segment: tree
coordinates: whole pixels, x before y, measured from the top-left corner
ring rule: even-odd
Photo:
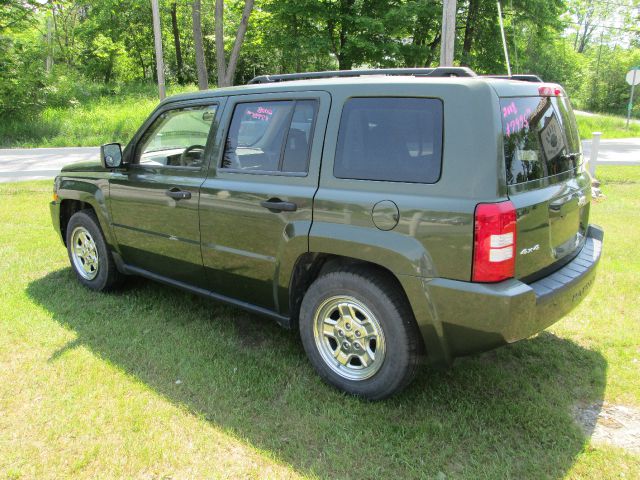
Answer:
[[[18,28],[23,25],[29,23],[32,19],[37,10],[38,3],[34,0],[3,0],[0,4],[0,33],[10,28]]]
[[[201,0],[194,0],[192,7],[193,31],[196,60],[196,66],[199,89],[205,91],[208,87],[208,76],[204,54],[202,30],[201,13]]]
[[[215,9],[215,25],[216,55],[218,71],[218,87],[232,86],[240,52],[248,26],[249,18],[253,9],[254,4],[254,0],[245,0],[242,15],[231,50],[228,63],[225,58],[224,37],[224,0],[216,0]]]
[[[184,76],[183,65],[182,51],[181,46],[179,29],[177,15],[177,5],[175,1],[171,5],[171,9],[172,31],[173,35],[176,59],[178,84],[184,84],[185,80]]]
[[[339,70],[350,70],[355,65],[367,62],[379,65],[384,60],[387,49],[393,49],[396,45],[390,40],[385,27],[386,13],[391,6],[388,0],[366,0],[362,1],[350,0],[327,0],[322,2],[325,31],[328,36],[331,53],[337,58]]]
[[[59,52],[67,66],[73,66],[76,62],[76,58],[79,53],[79,47],[76,42],[77,36],[77,29],[82,18],[86,18],[88,7],[74,0],[49,0],[54,27],[55,36]]]
[[[37,25],[39,6],[36,1],[5,0],[0,3],[0,122],[4,121],[3,116],[8,115],[26,117],[38,110],[43,104],[44,81],[46,77],[44,69],[46,53],[45,43]]]
[[[591,39],[592,35],[599,24],[607,18],[612,9],[610,4],[588,0],[573,0],[571,3],[569,13],[575,17],[576,33],[574,44],[574,48],[576,52],[583,53]]]
[[[467,16],[465,24],[463,47],[462,48],[462,58],[464,63],[469,63],[474,37],[480,5],[480,0],[470,0],[467,12]]]

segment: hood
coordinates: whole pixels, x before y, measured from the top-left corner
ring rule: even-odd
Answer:
[[[98,160],[92,160],[90,161],[86,161],[73,163],[65,165],[61,170],[61,172],[103,172],[107,171]]]

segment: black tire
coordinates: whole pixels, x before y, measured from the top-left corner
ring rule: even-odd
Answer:
[[[311,285],[306,293],[301,306],[299,326],[301,338],[306,352],[312,364],[320,376],[328,383],[345,392],[371,400],[381,400],[399,392],[413,380],[419,364],[422,344],[413,313],[402,291],[396,283],[375,269],[364,266],[350,266],[322,275]],[[363,325],[371,324],[372,320],[367,318],[370,313],[382,332],[380,346],[373,339],[362,345],[363,331],[356,337]],[[363,347],[383,359],[374,369],[375,359],[369,362],[370,357],[362,351]],[[364,372],[365,378],[352,378],[368,368],[370,373]],[[330,332],[316,333],[328,325]],[[344,316],[340,314],[341,308],[352,313]],[[341,349],[340,360],[336,359],[335,352]],[[351,333],[344,330],[350,325],[354,325]],[[344,360],[350,356],[352,360],[344,364]],[[370,363],[366,367],[360,358]],[[338,344],[338,338],[347,342]],[[345,307],[353,304],[354,310]],[[333,312],[333,304],[339,304]],[[349,299],[344,303],[340,303],[342,299]],[[355,315],[357,322],[351,322]]]
[[[80,283],[93,290],[100,291],[108,291],[117,287],[123,281],[123,275],[118,271],[110,251],[106,243],[97,218],[92,210],[81,210],[72,215],[66,229],[66,242],[69,259],[72,267]],[[77,252],[90,243],[91,247],[87,247],[83,252],[89,251],[94,253],[81,255]],[[83,270],[82,265],[89,265],[89,262],[92,266],[95,262],[95,268],[91,267]],[[84,257],[96,258],[96,261],[85,262]],[[85,232],[84,239],[79,237]]]

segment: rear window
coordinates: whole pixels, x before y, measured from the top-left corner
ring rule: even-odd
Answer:
[[[507,184],[516,184],[544,178],[574,169],[582,163],[580,142],[573,113],[566,97],[513,97],[500,99],[502,121]]]
[[[439,179],[441,166],[443,110],[441,101],[436,99],[412,98],[377,98],[353,98],[346,102],[342,114],[338,138],[334,168],[334,174],[337,178],[420,183],[434,183]]]

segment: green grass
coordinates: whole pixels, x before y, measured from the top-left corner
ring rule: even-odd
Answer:
[[[519,478],[640,478],[640,457],[617,448],[590,443],[571,416],[575,405],[609,403],[640,407],[639,365],[640,303],[637,284],[640,273],[640,257],[635,253],[640,235],[640,167],[600,167],[599,174],[607,200],[592,205],[592,220],[606,229],[604,255],[593,291],[577,309],[549,330],[533,338],[481,355],[458,360],[451,370],[422,369],[416,381],[405,392],[385,402],[369,403],[346,396],[323,384],[307,362],[296,334],[279,328],[273,322],[148,281],[132,278],[118,294],[99,294],[83,289],[73,277],[64,249],[53,233],[47,208],[52,182],[0,184],[0,478],[298,478]]]
[[[602,139],[629,138],[636,138],[640,137],[640,122],[636,120],[630,122],[629,128],[626,128],[626,118],[622,117],[602,115],[597,115],[591,116],[576,114],[576,118],[581,139],[591,139],[593,132],[602,132]]]
[[[72,107],[48,107],[34,117],[29,119],[17,118],[5,118],[0,121],[0,147],[56,147],[95,146],[115,142],[126,144],[159,102],[154,86],[145,85],[137,88],[126,89],[121,93],[108,96],[102,96],[82,102],[74,102]],[[170,88],[168,94],[172,95],[186,91],[195,90],[194,86]]]

